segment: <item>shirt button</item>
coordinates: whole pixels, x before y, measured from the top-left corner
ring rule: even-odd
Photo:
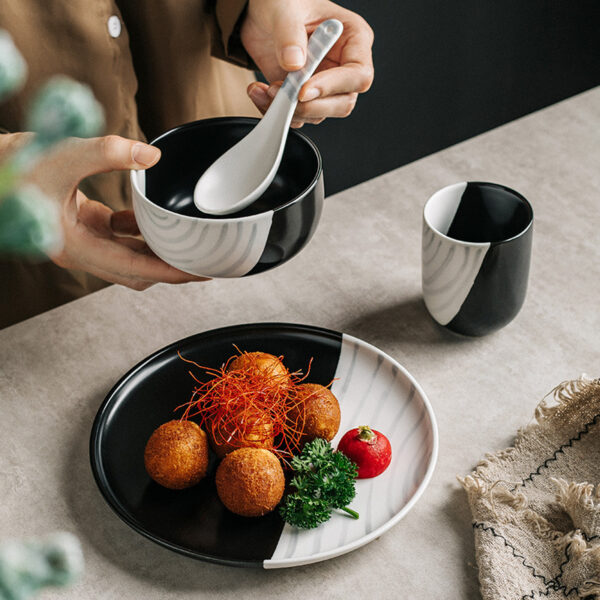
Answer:
[[[108,31],[111,37],[118,38],[121,32],[121,27],[122,29],[120,18],[116,15],[112,15],[108,20],[107,27],[108,25]]]

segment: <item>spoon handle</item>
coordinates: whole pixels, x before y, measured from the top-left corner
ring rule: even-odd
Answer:
[[[343,30],[343,26],[341,22],[336,19],[330,19],[321,23],[314,31],[309,39],[307,47],[307,59],[304,67],[300,70],[289,73],[286,78],[281,88],[293,103],[297,102],[297,97],[301,87],[312,75],[318,66],[333,46],[340,36]]]

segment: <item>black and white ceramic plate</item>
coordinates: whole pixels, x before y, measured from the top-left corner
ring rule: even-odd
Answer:
[[[438,440],[435,418],[427,397],[415,379],[396,361],[370,344],[348,335],[307,325],[266,323],[241,325],[201,333],[174,343],[153,354],[129,371],[109,393],[99,410],[91,433],[90,454],[93,473],[103,496],[119,517],[139,533],[170,549],[195,558],[226,564],[272,568],[296,566],[324,560],[352,551],[376,538],[398,522],[418,500],[431,478],[437,456]],[[328,522],[313,530],[300,530],[283,523],[277,512],[259,518],[242,518],[227,511],[217,497],[213,475],[216,464],[211,464],[208,475],[198,486],[182,491],[168,490],[153,482],[145,472],[143,458],[145,444],[155,427],[178,416],[172,411],[190,397],[193,386],[186,364],[178,357],[177,352],[205,366],[218,367],[235,352],[234,345],[244,351],[261,351],[284,356],[284,362],[290,370],[305,370],[313,357],[308,381],[326,385],[333,380],[332,390],[340,402],[342,418],[339,434],[332,442],[335,447],[344,431],[365,423],[387,435],[391,442],[393,455],[390,467],[378,478],[357,480],[357,495],[350,506],[361,514],[356,521],[336,512]]]

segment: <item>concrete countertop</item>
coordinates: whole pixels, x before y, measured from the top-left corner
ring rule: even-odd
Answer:
[[[597,88],[327,198],[320,226],[308,247],[287,265],[255,277],[180,286],[158,285],[140,294],[115,285],[0,332],[0,534],[2,538],[38,536],[56,530],[70,530],[81,539],[86,559],[85,578],[66,590],[44,592],[39,598],[82,599],[289,599],[357,597],[464,600],[479,598],[470,513],[456,476],[467,474],[484,454],[509,446],[517,429],[530,421],[536,403],[559,382],[586,374],[597,376],[599,353],[600,231],[600,92]],[[234,324],[264,321],[307,323],[346,332],[378,346],[405,366],[418,380],[431,400],[439,425],[440,453],[433,479],[419,502],[399,524],[370,544],[338,558],[305,567],[266,571],[218,566],[179,556],[140,536],[118,519],[101,497],[90,471],[88,452],[90,428],[99,405],[114,383],[135,363],[166,344],[201,331]],[[498,333],[479,339],[458,338],[437,327],[426,313],[420,291],[421,208],[430,195],[443,186],[462,180],[492,181],[512,187],[530,199],[535,211],[534,247],[528,297],[515,321]]]

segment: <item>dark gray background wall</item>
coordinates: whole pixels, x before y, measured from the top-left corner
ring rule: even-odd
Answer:
[[[570,96],[600,84],[600,1],[592,0],[339,0],[341,4],[361,14],[375,30],[375,81],[370,91],[360,96],[354,115],[342,120],[329,119],[319,126],[305,126],[302,130],[316,142],[324,157],[326,192],[331,194]]]

